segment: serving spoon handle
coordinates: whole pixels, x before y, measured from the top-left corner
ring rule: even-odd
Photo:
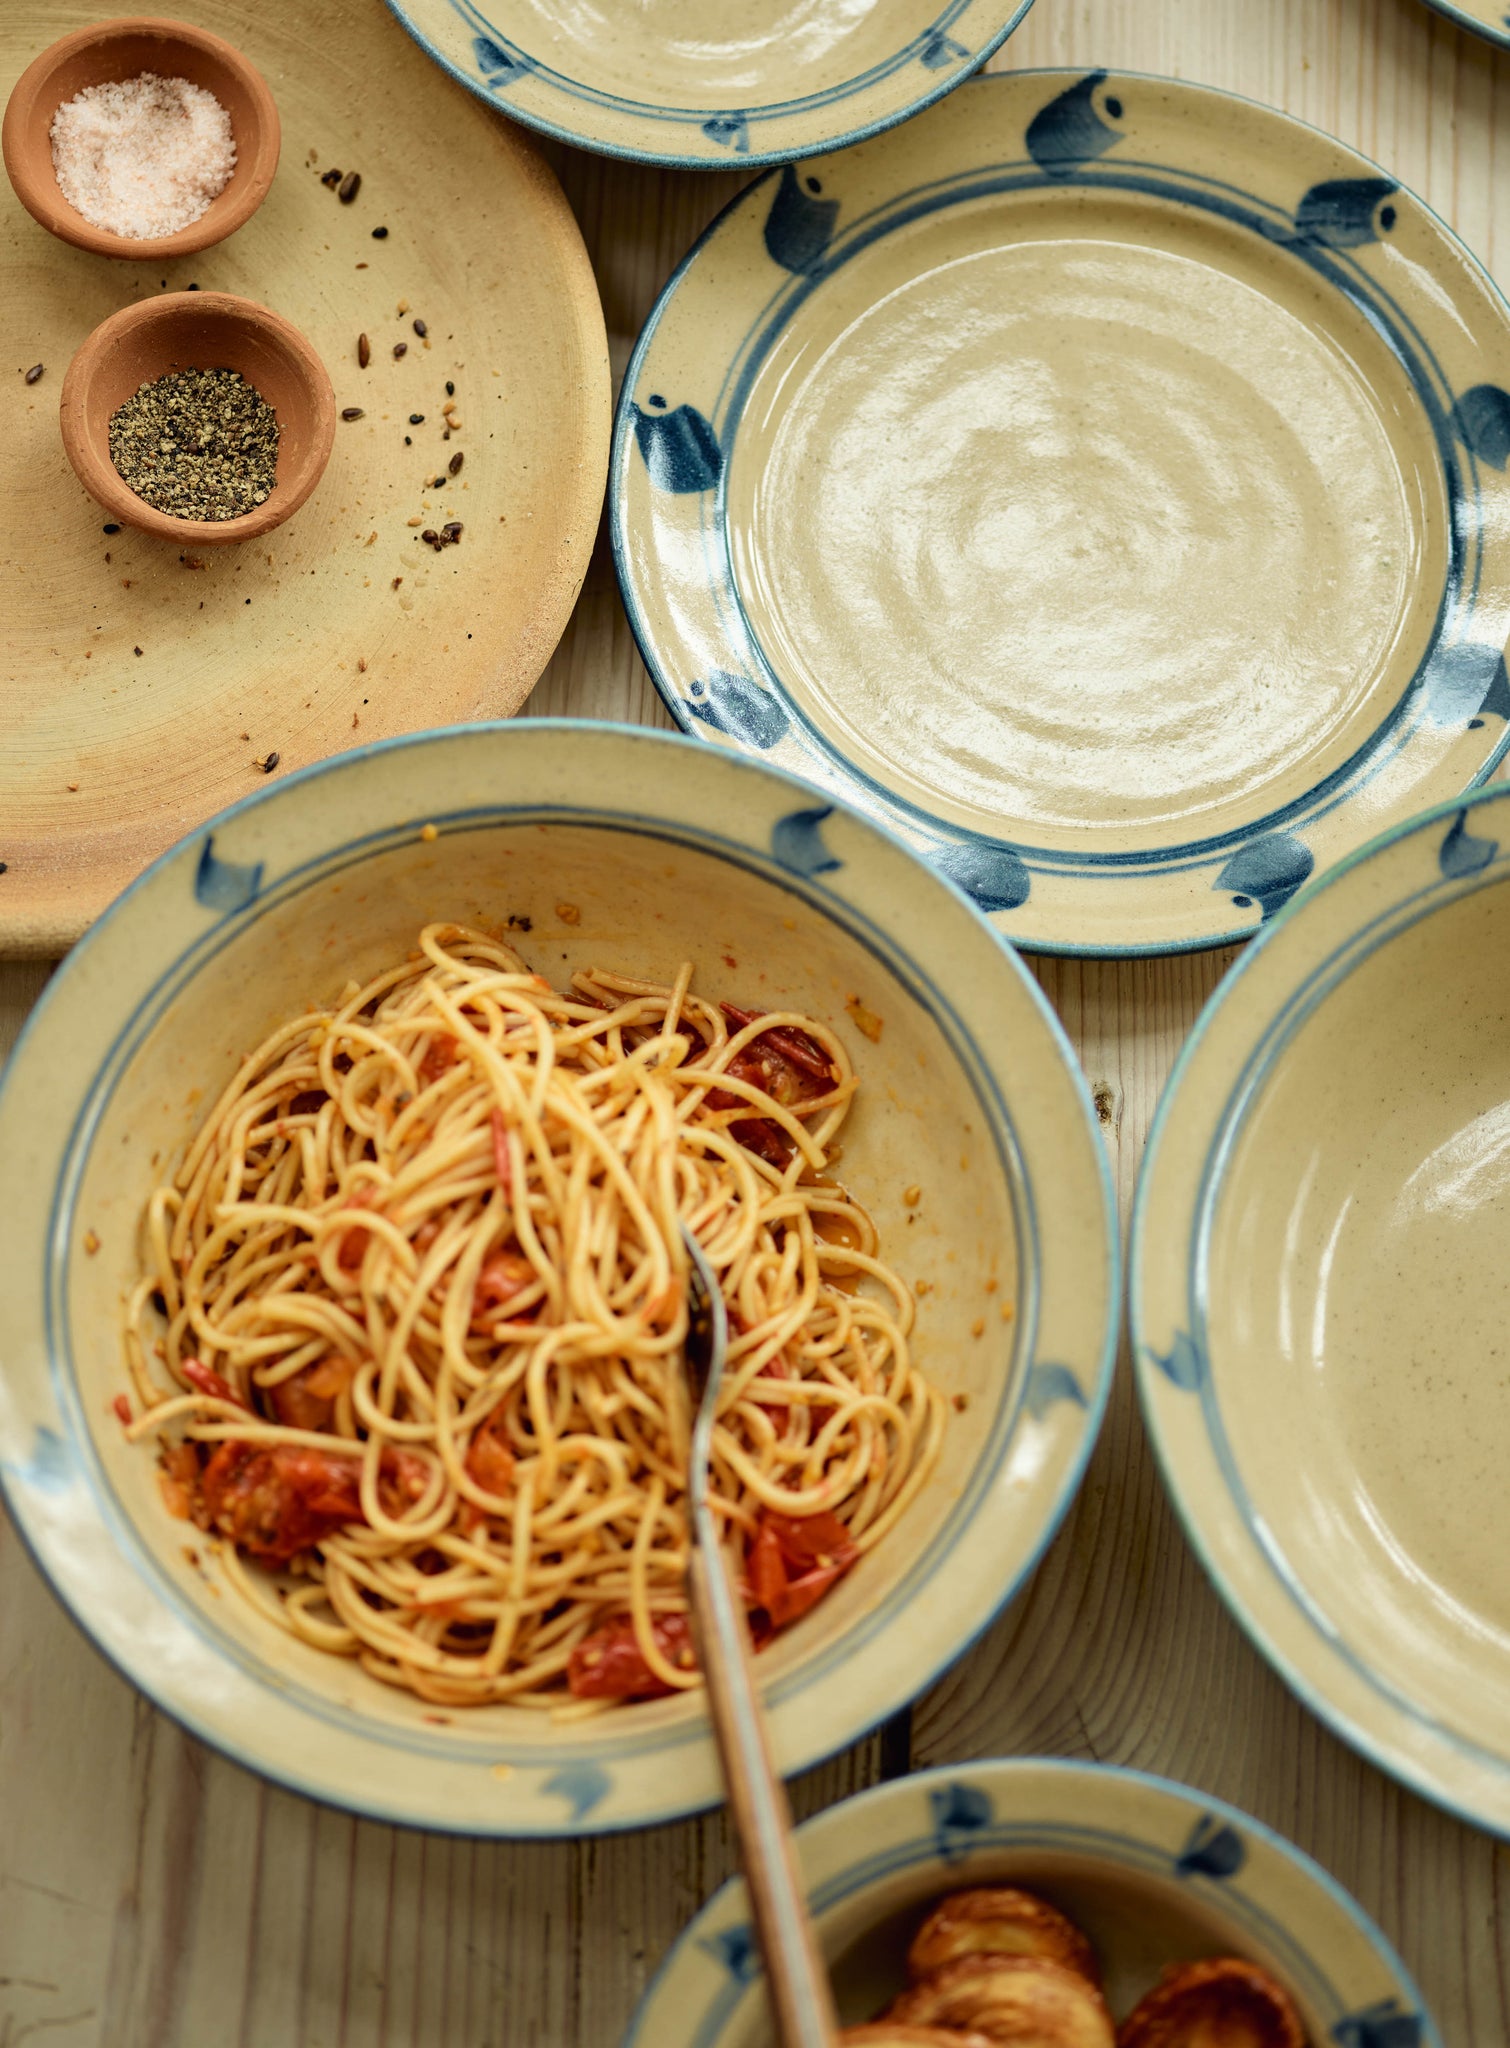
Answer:
[[[780,2048],[834,2048],[839,2026],[827,1975],[804,1898],[791,1845],[791,1818],[785,1790],[772,1762],[764,1716],[754,1679],[744,1614],[736,1598],[708,1499],[712,1435],[727,1342],[727,1322],[721,1289],[697,1241],[684,1224],[682,1234],[690,1262],[686,1364],[697,1411],[691,1441],[688,1490],[692,1537],[688,1569],[688,1596],[706,1692],[737,1834]]]

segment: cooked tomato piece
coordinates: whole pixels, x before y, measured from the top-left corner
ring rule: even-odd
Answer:
[[[338,1354],[332,1354],[266,1391],[278,1419],[289,1426],[314,1431],[326,1429],[331,1422],[336,1401],[350,1384],[355,1372],[354,1366]]]
[[[224,1377],[216,1371],[203,1365],[199,1360],[191,1358],[183,1361],[180,1369],[183,1377],[200,1392],[243,1408],[248,1405]]]
[[[585,1638],[570,1653],[567,1685],[576,1698],[640,1699],[664,1696],[672,1690],[652,1671],[639,1648],[632,1619],[626,1615],[608,1623]],[[686,1614],[659,1614],[652,1616],[652,1631],[657,1650],[675,1668],[692,1670],[694,1662],[690,1621]]]
[[[512,1169],[507,1145],[506,1128],[501,1111],[495,1106],[491,1112],[491,1129],[495,1168],[500,1186],[506,1196],[512,1196]]]
[[[847,1568],[860,1555],[840,1517],[826,1511],[803,1517],[784,1516],[767,1509],[762,1519],[772,1530],[789,1565]]]
[[[823,1084],[817,1092],[827,1092],[833,1081],[833,1064],[831,1058],[807,1033],[790,1026],[774,1026],[751,1043],[751,1047],[765,1047],[789,1066],[797,1068]],[[761,1013],[747,1012],[724,1001],[720,1006],[726,1018],[741,1030],[758,1020]]]
[[[763,1509],[760,1524],[746,1560],[752,1605],[765,1612],[774,1631],[789,1625],[813,1607],[855,1561],[859,1554],[843,1523],[829,1512],[806,1518],[792,1518]]]
[[[254,1557],[282,1564],[345,1524],[362,1519],[358,1459],[297,1446],[260,1444],[233,1439],[218,1446],[201,1478],[202,1498],[208,1523]]]
[[[496,1408],[475,1431],[464,1462],[467,1473],[484,1490],[497,1496],[503,1496],[511,1486],[516,1461],[514,1452],[507,1442],[502,1413]]]
[[[421,1080],[427,1084],[436,1081],[455,1063],[458,1056],[458,1045],[454,1036],[442,1033],[433,1037],[418,1068]]]
[[[518,1250],[505,1248],[490,1255],[481,1268],[474,1289],[471,1323],[474,1329],[485,1330],[505,1313],[509,1304],[533,1284],[537,1276],[528,1258]]]

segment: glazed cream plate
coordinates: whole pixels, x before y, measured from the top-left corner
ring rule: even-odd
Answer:
[[[1510,791],[1500,788],[1401,826],[1307,890],[1228,977],[1202,1018],[1161,1105],[1138,1192],[1131,1247],[1131,1313],[1143,1408],[1171,1491],[1194,1545],[1237,1616],[1304,1701],[1374,1761],[1475,1824],[1510,1834],[1510,1277]]]
[[[1510,48],[1510,10],[1502,0],[1428,0],[1428,4],[1463,28],[1469,29],[1503,47]]]
[[[868,2021],[902,1988],[905,1947],[931,1905],[952,1890],[1003,1883],[1029,1886],[1068,1914],[1092,1941],[1113,2013],[1123,2017],[1169,1963],[1213,1955],[1243,1955],[1278,1976],[1295,2000],[1318,2048],[1442,2048],[1440,2035],[1400,1959],[1352,1899],[1314,1862],[1248,1815],[1193,1789],[1138,1772],[1078,1762],[1026,1758],[985,1760],[908,1775],[830,1807],[795,1832],[800,1866],[844,2024]],[[769,2048],[769,2015],[744,1882],[726,1883],[678,1938],[641,2006],[622,2048]],[[1238,2023],[1220,2039],[1236,2046],[1257,2039]]]
[[[1424,205],[1342,145],[1267,109],[1193,85],[1099,72],[992,74],[890,137],[767,175],[729,206],[666,289],[629,365],[616,428],[609,497],[622,592],[652,675],[685,731],[777,761],[884,817],[963,885],[1013,939],[1048,951],[1131,954],[1210,945],[1247,936],[1302,883],[1391,820],[1487,777],[1505,750],[1510,699],[1503,659],[1510,609],[1510,314],[1481,269]]]
[[[257,9],[201,0],[192,19],[235,42],[267,79],[282,117],[282,160],[264,205],[223,244],[163,265],[105,258],[68,246],[41,228],[0,180],[0,332],[7,378],[3,415],[12,487],[0,495],[0,728],[0,953],[60,954],[147,864],[195,824],[277,776],[369,739],[517,710],[550,657],[575,603],[596,534],[609,449],[610,387],[603,313],[583,241],[560,187],[529,141],[437,74],[373,0],[317,0]],[[59,396],[71,355],[102,319],[137,299],[193,286],[251,297],[292,321],[325,361],[341,414],[329,464],[311,499],[265,540],[197,549],[114,525],[73,476],[59,434]],[[101,10],[43,0],[0,6],[0,99],[40,49]],[[323,181],[332,169],[362,180],[350,205]],[[421,536],[456,521],[461,541],[436,552]],[[30,386],[16,373],[41,362],[44,374]],[[445,406],[462,424],[447,437]]]
[[[775,163],[854,142],[892,126],[947,93],[996,50],[1027,12],[1032,0],[690,0],[409,0],[388,0],[395,14],[436,61],[474,91],[521,122],[589,150],[688,168],[724,168]]]

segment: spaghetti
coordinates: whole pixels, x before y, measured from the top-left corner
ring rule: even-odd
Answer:
[[[681,1358],[686,1322],[685,1218],[718,1274],[730,1314],[731,1346],[714,1452],[714,1498],[759,1643],[803,1614],[899,1520],[935,1462],[945,1404],[910,1361],[911,1293],[879,1259],[872,1220],[824,1173],[858,1085],[842,1042],[822,1024],[786,1011],[757,1016],[698,997],[685,966],[671,988],[591,970],[557,993],[500,941],[453,925],[430,925],[414,954],[326,1008],[284,1024],[247,1057],[144,1217],[145,1270],[127,1302],[127,1358],[142,1412],[129,1433],[160,1440],[168,1505],[212,1533],[238,1586],[297,1637],[441,1705],[509,1701],[576,1713],[697,1684],[684,1589],[689,1405]]]

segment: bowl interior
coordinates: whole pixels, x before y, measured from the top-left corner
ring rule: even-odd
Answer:
[[[417,1731],[447,1717],[365,1676],[355,1664],[305,1649],[222,1584],[194,1529],[164,1513],[150,1450],[126,1445],[109,1403],[124,1385],[119,1332],[121,1298],[137,1270],[139,1217],[150,1188],[168,1171],[241,1056],[276,1023],[409,952],[423,924],[440,917],[508,929],[528,964],[557,983],[588,963],[667,982],[690,957],[701,990],[756,1008],[791,1005],[832,1023],[850,1043],[863,1083],[836,1171],[877,1217],[885,1256],[911,1281],[928,1280],[916,1345],[922,1367],[972,1407],[952,1420],[939,1469],[903,1524],[825,1602],[760,1658],[770,1680],[826,1655],[885,1603],[965,1490],[996,1416],[1021,1385],[1015,1366],[1021,1285],[1012,1181],[972,1082],[928,1005],[859,939],[778,884],[698,848],[647,834],[568,824],[488,825],[405,842],[286,890],[196,961],[141,1040],[128,1048],[99,1109],[78,1192],[64,1287],[62,1346],[108,1493],[177,1609],[269,1686],[347,1708],[367,1723]],[[496,1754],[501,1733],[523,1746],[572,1738],[538,1712],[504,1706],[458,1713],[448,1737],[463,1755]],[[701,1701],[687,1697],[617,1710],[611,1732],[701,1723]],[[855,998],[884,1023],[879,1042],[860,1035],[848,1013]],[[312,1730],[311,1769],[336,1731]],[[586,1742],[604,1736],[609,1723],[577,1724]],[[100,1240],[93,1257],[76,1250],[87,1229]],[[902,1201],[910,1185],[923,1190],[915,1207]]]
[[[182,293],[143,303],[140,315],[125,321],[108,345],[92,352],[80,394],[80,428],[85,439],[116,476],[109,454],[109,425],[114,412],[143,383],[184,368],[228,368],[239,372],[275,410],[279,428],[276,480],[282,492],[323,460],[329,437],[321,406],[323,374],[283,336],[282,328],[257,317],[261,309],[227,301],[220,295]],[[216,525],[206,522],[205,539],[213,539]]]
[[[1214,1393],[1250,1511],[1320,1621],[1388,1685],[1446,1728],[1491,1748],[1502,1743],[1510,1661],[1510,1493],[1503,1482],[1510,1446],[1510,1270],[1504,1256],[1510,1209],[1510,883],[1500,879],[1415,916],[1312,1000],[1260,1070],[1213,1202],[1206,1258],[1207,1335]]]
[[[242,206],[244,182],[261,164],[265,127],[259,81],[227,54],[217,38],[183,35],[166,23],[160,27],[137,26],[101,34],[62,53],[45,75],[23,116],[18,152],[24,154],[31,176],[46,188],[48,202],[58,213],[83,223],[93,233],[101,233],[65,200],[53,174],[50,131],[57,109],[88,87],[125,81],[149,71],[168,78],[180,77],[213,93],[230,118],[237,160],[229,180],[191,230],[199,246],[218,240],[217,230],[228,215]],[[124,251],[133,245],[123,238]]]

